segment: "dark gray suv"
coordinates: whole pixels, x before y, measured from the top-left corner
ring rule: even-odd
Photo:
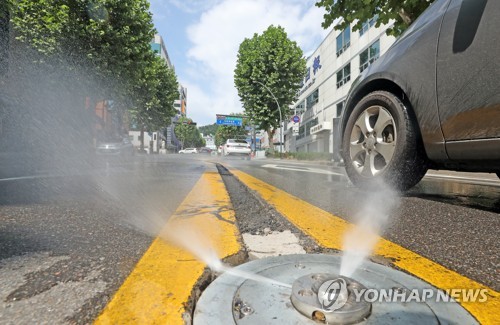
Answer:
[[[349,178],[360,187],[373,185],[381,181],[401,190],[407,189],[419,182],[429,168],[479,172],[493,172],[500,176],[500,0],[436,0],[409,28],[380,59],[375,62],[353,83],[340,124],[341,152]]]

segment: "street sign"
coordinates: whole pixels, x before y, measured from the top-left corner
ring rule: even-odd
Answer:
[[[241,126],[242,126],[243,122],[243,117],[239,116],[221,115],[216,115],[216,124],[219,125]]]
[[[292,117],[292,121],[295,123],[299,123],[300,121],[300,117],[297,115],[296,115]]]

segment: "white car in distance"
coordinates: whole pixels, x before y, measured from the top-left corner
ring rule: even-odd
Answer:
[[[223,156],[234,155],[246,156],[250,156],[251,150],[251,148],[248,142],[244,140],[232,139],[228,139],[224,145],[223,148]]]
[[[179,154],[197,154],[198,152],[196,148],[186,148],[178,151]]]

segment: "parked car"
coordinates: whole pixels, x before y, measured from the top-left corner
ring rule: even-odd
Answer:
[[[250,145],[244,140],[232,139],[228,139],[223,147],[223,156],[233,155],[248,156],[250,155],[251,151]]]
[[[179,150],[179,154],[197,154],[198,152],[199,151],[195,148],[184,148],[186,149]]]
[[[500,89],[498,81],[500,77],[500,42],[496,41],[500,27],[500,1],[454,0],[437,0],[412,24],[387,52],[365,70],[351,87],[340,123],[341,154],[344,160],[347,175],[356,186],[376,186],[380,180],[400,190],[409,189],[421,180],[428,168],[478,172],[493,172],[500,176]]]
[[[114,155],[129,156],[134,155],[135,151],[133,146],[130,140],[126,137],[116,137],[112,138],[108,138],[104,140],[99,141],[96,147],[96,153],[99,155]]]

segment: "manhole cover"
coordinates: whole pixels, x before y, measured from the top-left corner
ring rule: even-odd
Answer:
[[[391,268],[370,262],[365,262],[350,278],[338,276],[341,260],[340,256],[318,255],[288,255],[257,260],[238,266],[236,270],[269,278],[283,284],[272,284],[239,277],[225,273],[208,286],[197,303],[193,321],[194,325],[211,324],[322,324],[349,324],[353,323],[370,324],[477,324],[476,320],[456,302],[436,302],[435,298],[422,301],[408,299],[411,293],[427,291],[427,296],[437,297],[438,290],[423,281]],[[397,294],[392,301],[387,294]]]

